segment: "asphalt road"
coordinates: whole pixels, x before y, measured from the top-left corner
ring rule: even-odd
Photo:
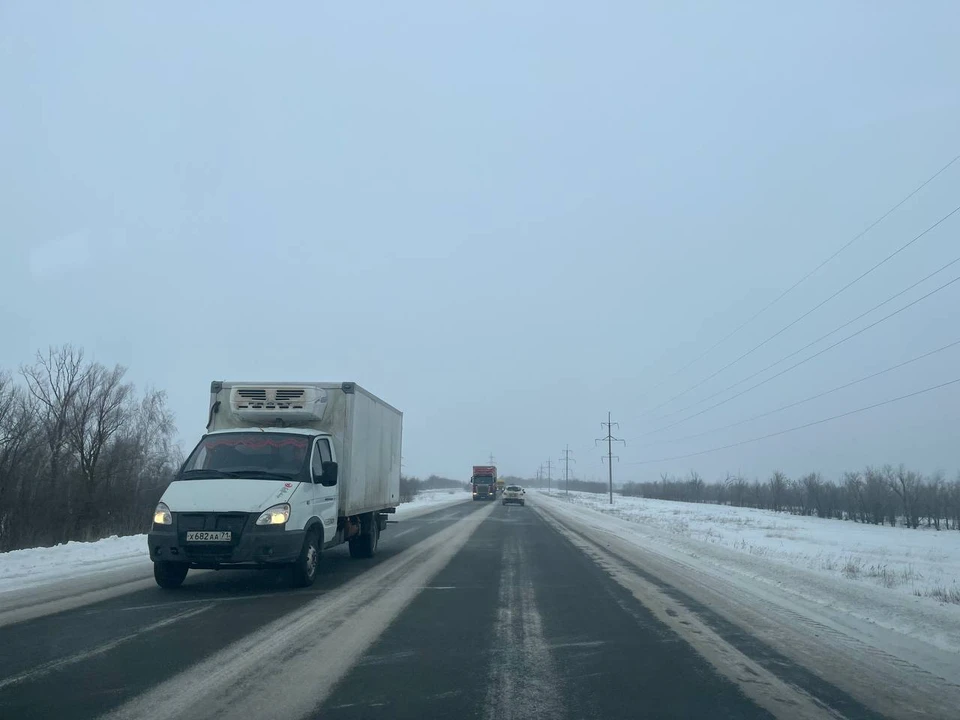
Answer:
[[[351,560],[343,547],[324,553],[322,574],[311,589],[292,591],[283,573],[227,571],[192,574],[178,592],[140,587],[116,596],[0,628],[0,718],[215,718],[490,718],[651,718],[882,717],[823,678],[773,651],[746,629],[728,627],[689,598],[690,616],[656,604],[623,578],[655,586],[657,578],[604,561],[591,538],[561,529],[534,501],[523,507],[466,502],[387,527],[374,560]]]

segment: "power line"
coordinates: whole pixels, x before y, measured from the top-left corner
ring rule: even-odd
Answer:
[[[619,456],[612,455],[612,442],[620,442],[626,445],[625,441],[621,439],[613,437],[611,429],[615,426],[619,428],[619,423],[612,422],[611,413],[608,411],[608,421],[605,423],[601,423],[601,427],[606,427],[607,431],[607,435],[603,438],[596,439],[595,443],[606,441],[608,445],[607,461],[609,474],[609,502],[613,505],[613,484],[612,480],[613,476],[612,465],[612,461],[615,457],[619,462]]]
[[[959,205],[950,212],[903,245],[822,301],[755,346],[705,378],[647,411],[643,414],[652,413],[704,384],[750,355],[819,309],[902,252],[940,225],[955,214],[960,211]]]
[[[825,423],[887,405],[960,383],[960,377],[940,384],[907,394],[826,418],[765,435],[722,446],[712,448],[698,452],[653,460],[637,461],[626,463],[632,465],[643,465],[685,459],[733,448],[779,436]]]
[[[700,437],[736,427],[783,411],[812,401],[896,370],[944,351],[960,344],[960,339],[948,344],[887,368],[795,402],[777,408],[731,424],[678,438],[643,445],[639,448],[645,448],[667,444],[671,444]]]
[[[570,453],[569,444],[567,444],[565,450],[563,451],[564,455],[561,459],[564,463],[565,469],[564,473],[565,485],[565,493],[569,495],[569,464],[571,460]],[[572,462],[576,463],[575,458]]]
[[[775,379],[821,355],[870,329],[895,316],[955,283],[960,281],[960,275],[944,284],[891,313],[798,362],[771,376],[721,401],[668,425],[642,435],[645,436],[657,434],[692,419],[743,395]]]
[[[924,277],[846,322],[805,345],[797,350],[782,357],[765,367],[710,395],[679,409],[660,416],[657,420],[662,420],[677,414],[685,412],[726,392],[733,389],[773,368],[863,318],[939,274],[960,261],[959,256]],[[644,435],[653,434],[660,431],[653,431]]]
[[[866,228],[855,236],[835,252],[753,315],[706,350],[656,384],[653,389],[657,389],[668,379],[687,369],[732,337],[777,303],[804,282],[833,260],[854,243],[865,235],[903,205],[960,159],[960,155],[957,155],[935,173],[923,182]]]

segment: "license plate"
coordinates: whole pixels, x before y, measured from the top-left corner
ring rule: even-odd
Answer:
[[[186,538],[187,542],[230,542],[232,539],[232,531],[191,531],[186,533]]]

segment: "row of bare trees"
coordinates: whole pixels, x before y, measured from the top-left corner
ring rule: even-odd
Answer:
[[[145,531],[153,507],[181,461],[172,416],[162,391],[151,390],[138,394],[133,384],[125,381],[126,369],[120,366],[108,367],[86,359],[81,349],[65,346],[38,353],[33,363],[21,366],[17,373],[0,370],[0,551],[56,544],[72,540],[91,540],[115,534],[127,534]]]
[[[757,508],[874,524],[904,525],[911,528],[924,526],[960,530],[960,476],[949,482],[941,472],[926,476],[901,466],[868,467],[863,472],[847,472],[837,481],[823,478],[820,473],[811,473],[794,480],[778,470],[765,482],[729,475],[722,480],[708,483],[694,470],[683,478],[662,474],[658,481],[626,483],[620,490],[623,495],[689,502],[704,502]]]
[[[464,481],[456,480],[435,475],[431,475],[425,480],[415,477],[402,475],[400,479],[400,503],[411,502],[421,491],[443,489],[469,489],[470,485]]]

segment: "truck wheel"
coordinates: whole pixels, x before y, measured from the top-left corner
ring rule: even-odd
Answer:
[[[379,527],[377,523],[373,522],[368,532],[351,539],[349,542],[349,550],[352,558],[373,558],[378,544],[379,534]]]
[[[300,555],[293,567],[293,584],[297,587],[308,587],[312,585],[316,577],[320,556],[319,537],[317,532],[311,530],[307,535]]]
[[[178,563],[162,561],[156,561],[154,564],[154,576],[158,586],[165,589],[175,589],[180,587],[184,581],[190,566],[186,563]]]

